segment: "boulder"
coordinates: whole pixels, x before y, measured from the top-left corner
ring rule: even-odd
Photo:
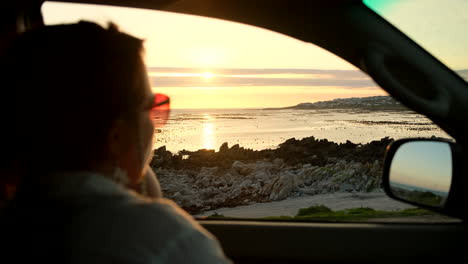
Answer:
[[[226,142],[225,142],[220,146],[219,151],[221,153],[225,153],[229,151],[228,143]]]

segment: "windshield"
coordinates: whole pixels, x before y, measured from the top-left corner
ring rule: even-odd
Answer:
[[[466,29],[468,25],[468,1],[456,0],[447,0],[443,1],[435,0],[362,0],[366,5],[395,26],[429,52],[443,63],[449,67],[466,80],[468,80],[468,34],[466,34]]]

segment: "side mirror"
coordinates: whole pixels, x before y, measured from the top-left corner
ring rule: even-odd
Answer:
[[[458,144],[448,141],[436,139],[405,139],[395,141],[387,147],[384,165],[383,185],[386,192],[392,198],[422,207],[430,209],[452,216],[465,218],[468,214],[468,207],[466,207],[468,200],[468,192],[462,189],[466,190],[468,181],[464,176],[466,159],[461,148]]]

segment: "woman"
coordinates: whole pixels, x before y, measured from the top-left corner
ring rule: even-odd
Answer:
[[[215,238],[172,202],[161,198],[151,199],[142,196],[131,190],[139,189],[144,175],[151,175],[152,171],[147,164],[150,157],[154,129],[152,119],[157,105],[165,105],[151,91],[142,57],[142,41],[119,31],[111,24],[107,30],[88,21],[75,24],[44,27],[24,34],[17,39],[4,60],[8,94],[9,118],[6,139],[14,163],[9,165],[8,182],[16,187],[15,197],[3,211],[2,220],[7,228],[1,238],[7,243],[4,252],[15,261],[22,262],[26,259],[44,259],[65,262],[170,263],[229,263]],[[153,188],[153,196],[160,196],[159,192]]]

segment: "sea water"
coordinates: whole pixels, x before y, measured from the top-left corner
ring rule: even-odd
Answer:
[[[313,136],[317,139],[325,139],[339,143],[350,141],[354,143],[366,143],[386,137],[390,137],[395,139],[411,137],[428,137],[432,136],[450,138],[446,133],[424,116],[410,111],[374,111],[345,109],[315,110],[281,109],[277,110],[255,109],[173,109],[165,126],[156,130],[153,148],[164,146],[173,153],[182,150],[217,149],[225,142],[230,146],[237,144],[243,147],[257,150],[276,147],[286,140],[293,137],[297,139]]]

